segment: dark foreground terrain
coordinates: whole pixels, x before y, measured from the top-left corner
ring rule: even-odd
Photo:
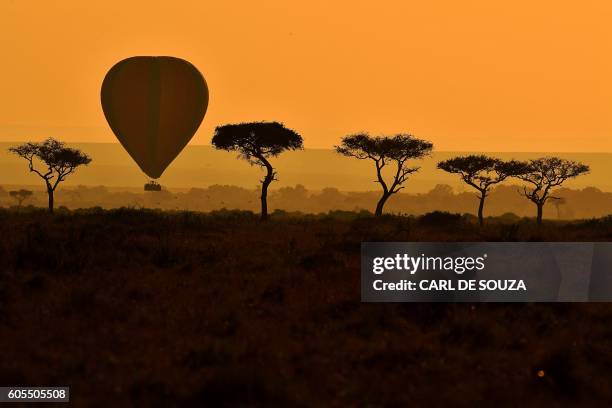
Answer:
[[[50,216],[42,211],[22,213],[0,209],[0,385],[70,385],[74,406],[362,406],[445,406],[602,405],[612,400],[612,304],[360,304],[359,250],[361,241],[480,241],[586,241],[612,240],[612,219],[562,224],[548,224],[539,229],[527,220],[492,220],[482,231],[466,219],[437,213],[420,219],[392,217],[378,219],[346,213],[294,217],[278,214],[265,224],[249,213],[225,212],[206,214],[121,210],[86,210]]]

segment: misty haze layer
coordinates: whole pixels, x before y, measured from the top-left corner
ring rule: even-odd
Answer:
[[[307,149],[303,151],[287,152],[271,160],[278,173],[278,179],[270,187],[274,189],[300,184],[311,190],[321,190],[330,186],[342,191],[377,191],[380,187],[375,181],[375,173],[373,163],[342,157],[331,150],[321,149]],[[231,185],[252,189],[259,185],[263,174],[262,170],[236,158],[236,154],[215,150],[209,146],[195,146],[186,147],[159,180],[161,184],[171,189],[204,188],[213,185]],[[65,186],[96,186],[141,188],[148,179],[119,144],[69,143],[92,157],[93,162],[88,166],[81,169],[65,181]],[[563,185],[569,188],[595,187],[604,191],[612,191],[612,183],[608,176],[612,171],[612,153],[487,153],[492,156],[507,159],[513,158],[521,160],[554,154],[559,157],[583,162],[591,167],[591,173],[574,180],[569,180]],[[456,192],[471,191],[458,177],[436,169],[436,162],[464,153],[450,152],[434,152],[432,156],[422,160],[411,161],[411,165],[421,166],[420,171],[408,178],[404,192],[423,193],[432,189],[437,184],[449,184]],[[7,152],[8,147],[19,143],[0,143],[0,185],[7,186],[28,185],[37,186],[41,183],[37,176],[28,172],[27,165],[23,160]]]
[[[167,210],[211,211],[225,209],[259,212],[259,190],[226,185],[214,185],[206,188],[166,190],[159,192],[144,192],[139,189],[76,186],[59,189],[57,195],[57,205],[71,209],[100,207],[108,209],[124,207],[141,208],[153,208]],[[335,188],[328,188],[318,191],[310,191],[300,185],[293,187],[284,187],[272,191],[269,196],[270,211],[280,210],[288,212],[319,213],[334,211],[372,211],[379,197],[379,192],[342,192]],[[400,193],[390,199],[386,209],[387,213],[418,215],[436,211],[445,211],[464,214],[475,214],[478,200],[475,194],[467,191],[457,194],[449,185],[439,184],[429,192],[416,194]],[[544,219],[581,219],[606,216],[612,207],[612,193],[604,192],[595,188],[590,187],[580,190],[562,188],[554,195],[564,200],[554,200],[545,206]],[[503,185],[493,190],[487,200],[484,216],[502,216],[503,220],[510,222],[517,221],[517,217],[535,217],[535,206],[519,194],[517,185]],[[32,196],[23,202],[23,206],[46,207],[46,192],[39,187]],[[7,194],[7,189],[0,186],[0,207],[16,206],[17,202]]]

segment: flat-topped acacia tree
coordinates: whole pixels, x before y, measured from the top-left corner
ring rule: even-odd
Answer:
[[[23,202],[33,195],[33,191],[25,189],[21,189],[19,190],[9,191],[9,195],[13,198],[18,202],[18,207],[21,207]]]
[[[303,141],[301,136],[294,131],[285,127],[282,123],[274,122],[251,122],[249,123],[229,124],[217,127],[211,143],[217,149],[237,152],[252,165],[256,165],[266,169],[266,174],[261,181],[261,220],[268,219],[267,193],[270,183],[276,179],[276,172],[268,159],[277,156],[285,150],[298,150],[303,148]]]
[[[7,149],[11,152],[25,159],[28,163],[30,172],[35,173],[44,180],[48,196],[48,204],[49,212],[53,213],[54,209],[54,193],[60,182],[64,181],[70,174],[74,173],[79,166],[91,163],[91,158],[86,154],[77,149],[66,147],[64,143],[52,138],[50,138],[40,143],[27,143]]]
[[[522,171],[523,167],[521,163],[517,161],[503,161],[499,159],[483,155],[466,155],[452,158],[438,163],[437,168],[453,174],[458,174],[465,183],[475,188],[479,192],[478,196],[479,200],[478,215],[479,225],[482,226],[484,222],[483,212],[485,200],[492,186],[502,182],[507,178]]]
[[[382,195],[377,204],[375,211],[375,216],[382,215],[384,206],[388,199],[403,188],[402,184],[406,181],[409,175],[419,170],[419,167],[408,167],[408,159],[420,159],[430,154],[433,148],[433,144],[427,141],[416,138],[409,134],[399,134],[392,136],[383,136],[373,137],[366,133],[361,133],[343,137],[340,145],[335,147],[336,152],[348,157],[352,157],[362,160],[371,160],[375,163],[377,178],[376,182],[380,184],[383,191]],[[386,182],[382,171],[387,165],[394,166],[392,181]]]
[[[539,226],[542,222],[543,212],[543,208],[546,202],[550,199],[559,199],[550,195],[553,188],[560,186],[567,180],[588,173],[590,170],[589,166],[579,162],[562,159],[558,157],[544,157],[521,163],[523,169],[513,176],[531,185],[531,188],[523,187],[523,195],[535,204],[537,208],[537,214],[536,221]]]

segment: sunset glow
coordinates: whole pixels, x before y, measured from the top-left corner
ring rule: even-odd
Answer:
[[[612,81],[610,73],[612,54],[612,2],[588,0],[578,3],[539,1],[492,2],[483,0],[457,1],[271,1],[206,2],[195,0],[167,2],[156,1],[4,0],[0,6],[0,42],[3,52],[0,81],[0,142],[57,136],[69,141],[112,142],[116,140],[105,122],[99,103],[100,84],[107,70],[120,59],[135,55],[173,55],[192,61],[204,74],[211,90],[210,111],[191,144],[209,144],[215,126],[230,122],[257,120],[280,120],[303,133],[306,147],[330,148],[345,134],[358,131],[381,132],[409,132],[434,142],[439,150],[518,151],[612,151]]]

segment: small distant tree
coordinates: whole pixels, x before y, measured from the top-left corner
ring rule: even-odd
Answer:
[[[561,206],[566,204],[567,202],[567,200],[565,198],[561,197],[550,197],[554,199],[553,204],[555,206],[557,214],[557,219],[561,220],[561,212],[560,208]]]
[[[237,152],[252,165],[256,165],[266,169],[266,174],[261,181],[261,219],[265,221],[268,217],[267,196],[268,188],[272,181],[276,180],[276,172],[268,159],[272,158],[287,150],[297,150],[303,148],[303,141],[301,136],[294,131],[285,127],[282,123],[274,122],[250,122],[252,123],[229,124],[217,127],[211,143],[217,149]]]
[[[17,200],[19,208],[23,204],[21,203],[33,195],[33,193],[31,190],[21,189],[19,190],[10,191],[9,194],[12,197]]]
[[[342,139],[340,145],[335,147],[336,152],[345,156],[364,160],[369,159],[375,163],[377,178],[376,182],[381,185],[383,193],[377,204],[375,211],[376,216],[382,215],[384,206],[388,199],[403,188],[402,184],[406,181],[409,175],[419,170],[419,167],[408,167],[408,159],[420,159],[430,154],[433,148],[433,144],[427,141],[416,138],[408,134],[399,134],[392,136],[385,136],[373,137],[366,133],[348,135]],[[383,176],[383,168],[388,165],[395,165],[392,181],[386,182]]]
[[[51,138],[39,143],[27,143],[7,149],[11,152],[27,160],[30,172],[35,173],[44,180],[48,196],[48,202],[49,212],[53,213],[54,207],[54,193],[58,185],[63,181],[80,166],[89,164],[92,160],[89,156],[77,149],[66,147],[64,143]]]
[[[552,189],[561,185],[567,180],[588,173],[590,170],[589,166],[582,163],[563,159],[556,157],[544,157],[521,163],[522,169],[513,176],[527,183],[532,187],[523,187],[523,195],[534,203],[537,208],[537,216],[536,220],[538,225],[542,223],[543,208],[548,199],[558,199],[558,197],[551,196]]]
[[[494,185],[502,182],[511,175],[515,174],[523,168],[520,162],[514,161],[510,161],[506,162],[499,159],[483,155],[470,155],[466,156],[460,156],[439,162],[437,166],[440,169],[453,174],[458,174],[465,183],[478,190],[479,205],[478,210],[478,215],[479,225],[482,226],[484,222],[483,212],[485,200]]]

